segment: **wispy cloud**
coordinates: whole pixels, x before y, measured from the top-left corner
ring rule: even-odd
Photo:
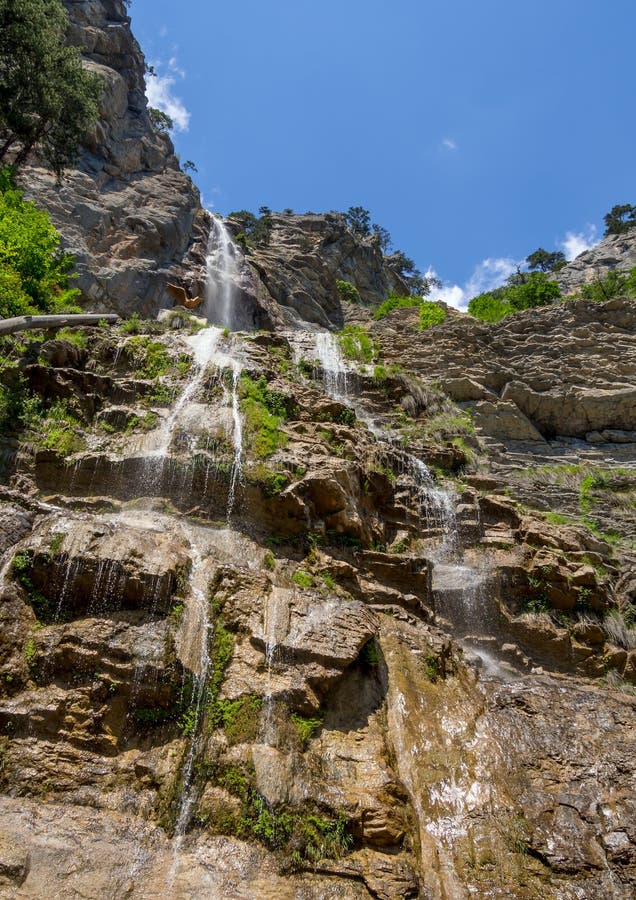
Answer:
[[[517,270],[520,263],[512,258],[486,258],[476,266],[471,275],[464,285],[452,284],[444,284],[439,288],[433,288],[428,299],[441,301],[460,310],[465,310],[470,299],[479,294],[493,289],[505,283],[506,279]],[[436,277],[436,272],[431,266],[425,274],[429,277]]]
[[[445,137],[441,143],[444,148],[450,151],[454,151],[458,150],[458,144],[453,138],[449,137]]]
[[[565,255],[567,260],[572,260],[595,245],[598,239],[596,226],[592,225],[587,225],[583,232],[576,232],[568,231],[564,239],[558,243]]]
[[[185,132],[189,129],[190,114],[183,102],[174,92],[174,87],[176,80],[185,78],[185,71],[179,67],[176,57],[172,55],[166,64],[154,61],[152,67],[156,73],[147,78],[146,89],[146,95],[150,106],[160,109],[170,117],[174,123],[175,130]],[[167,68],[167,72],[161,72],[163,68]]]

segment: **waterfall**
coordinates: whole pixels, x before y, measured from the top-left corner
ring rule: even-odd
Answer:
[[[331,397],[342,402],[346,402],[348,398],[348,387],[347,380],[348,370],[338,344],[336,337],[331,332],[323,331],[315,334],[315,352],[322,369],[325,392]]]
[[[241,369],[240,364],[234,362],[232,368],[232,388],[231,401],[233,424],[233,441],[234,453],[228,498],[226,516],[228,524],[234,507],[236,488],[241,476],[242,466],[242,422],[239,404],[238,388]]]
[[[206,257],[206,282],[204,311],[208,320],[224,328],[234,330],[236,326],[236,314],[235,305],[239,275],[238,258],[238,251],[228,231],[220,217],[213,216]]]
[[[190,600],[187,617],[184,626],[185,633],[182,651],[194,674],[194,700],[188,747],[181,773],[181,788],[174,834],[172,863],[168,876],[168,886],[172,890],[179,865],[179,855],[184,836],[187,830],[196,798],[192,783],[197,756],[201,745],[201,726],[205,712],[207,693],[207,679],[211,662],[209,650],[210,633],[214,623],[210,621],[207,577],[202,557],[192,531],[183,526],[190,543],[192,564],[190,575]]]

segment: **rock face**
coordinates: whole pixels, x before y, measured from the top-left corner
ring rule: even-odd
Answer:
[[[604,278],[610,270],[627,271],[636,265],[636,229],[632,229],[624,234],[618,235],[609,235],[589,250],[582,253],[558,272],[557,277],[563,296],[575,293],[584,285],[599,278]]]
[[[336,285],[337,279],[355,285],[364,303],[378,305],[392,292],[408,295],[408,289],[403,281],[387,264],[387,259],[376,246],[372,238],[359,239],[347,227],[344,215],[340,213],[291,215],[272,214],[271,219],[271,232],[267,243],[255,247],[249,258],[268,294],[281,306],[288,319],[300,319],[327,327],[343,327],[342,299]],[[237,231],[241,226],[230,219],[229,224]]]
[[[12,897],[373,898],[569,900],[628,900],[636,893],[636,542],[636,301],[574,302],[522,313],[491,327],[455,313],[423,333],[416,310],[402,307],[375,321],[370,305],[403,288],[375,247],[350,235],[340,215],[273,215],[268,242],[254,244],[234,268],[237,331],[211,327],[180,312],[142,323],[7,339],[0,373],[16,412],[0,434],[0,893]],[[203,244],[189,246],[197,203],[164,138],[149,131],[142,91],[142,61],[119,2],[70,2],[74,35],[108,79],[107,114],[79,169],[59,193],[33,168],[33,183],[85,257],[84,291],[99,304],[156,309],[167,269],[178,272],[188,246],[193,294],[203,286]],[[164,198],[135,222],[122,215],[155,188]],[[362,302],[348,304],[337,292],[339,278],[357,287]],[[67,217],[83,186],[86,193],[77,224]],[[344,323],[357,327],[341,340],[331,330]]]
[[[26,384],[58,417],[4,437],[0,516],[4,551],[0,599],[0,880],[14,896],[39,897],[53,885],[56,896],[373,897],[629,898],[636,886],[634,761],[636,642],[630,620],[636,587],[631,543],[636,476],[631,444],[587,444],[593,457],[569,443],[567,463],[554,464],[560,446],[539,433],[503,389],[516,383],[521,359],[547,352],[531,339],[547,316],[554,335],[575,332],[562,379],[566,391],[591,343],[624,341],[633,307],[617,302],[607,308],[583,304],[527,313],[505,331],[466,325],[460,317],[422,335],[410,310],[398,310],[377,323],[364,306],[344,307],[348,320],[366,324],[381,356],[371,365],[344,361],[332,334],[301,327],[232,334],[208,328],[190,336],[187,318],[89,334],[35,337],[10,349]],[[482,410],[480,439],[467,429],[463,399]],[[511,433],[523,425],[523,442],[502,436],[496,409]],[[600,382],[616,364],[609,356],[595,371]]]
[[[205,248],[208,228],[197,189],[180,169],[169,137],[154,130],[148,114],[144,80],[145,63],[140,48],[131,33],[124,3],[119,0],[71,0],[65,3],[70,17],[69,41],[82,49],[88,67],[102,76],[104,87],[98,124],[81,155],[78,167],[67,172],[60,187],[46,170],[31,164],[21,177],[27,193],[48,210],[63,237],[65,247],[76,255],[79,278],[76,283],[92,310],[148,313],[173,304],[164,293],[166,278],[188,260],[188,253],[198,257]]]

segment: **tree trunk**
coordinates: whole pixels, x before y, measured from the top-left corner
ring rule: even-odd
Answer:
[[[101,323],[112,325],[121,320],[117,314],[58,314],[59,315],[24,316],[4,319],[0,319],[0,336],[28,330],[32,330],[79,326],[97,326]]]

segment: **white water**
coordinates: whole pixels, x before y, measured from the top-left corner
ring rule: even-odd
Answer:
[[[237,287],[239,278],[238,251],[229,233],[220,217],[213,216],[206,257],[206,281],[204,311],[208,320],[222,327],[232,330],[236,327],[235,303],[237,295]]]
[[[168,878],[168,888],[173,888],[179,862],[179,856],[181,845],[189,823],[195,801],[195,793],[192,789],[192,777],[198,750],[202,719],[205,712],[206,686],[210,666],[209,643],[210,631],[213,626],[209,619],[208,580],[200,552],[191,532],[186,531],[190,542],[192,565],[190,576],[190,593],[187,618],[185,623],[186,631],[182,651],[195,675],[195,692],[189,746],[181,774],[182,787],[173,843],[173,859]]]
[[[234,453],[228,498],[226,517],[229,523],[235,501],[236,487],[240,480],[242,469],[242,447],[243,437],[242,421],[239,404],[238,388],[241,369],[239,362],[233,361],[232,368],[232,385],[231,400],[233,424],[233,443]]]
[[[222,333],[219,328],[211,326],[186,339],[193,351],[195,369],[183,391],[174,406],[170,415],[159,430],[157,447],[148,454],[155,457],[168,457],[175,431],[180,418],[198,392],[206,375],[207,365],[214,361],[218,363],[217,347]]]
[[[340,350],[337,339],[331,332],[323,331],[315,333],[315,353],[322,369],[325,392],[332,398],[341,402],[346,402],[348,398],[348,385],[347,381],[348,369]]]

